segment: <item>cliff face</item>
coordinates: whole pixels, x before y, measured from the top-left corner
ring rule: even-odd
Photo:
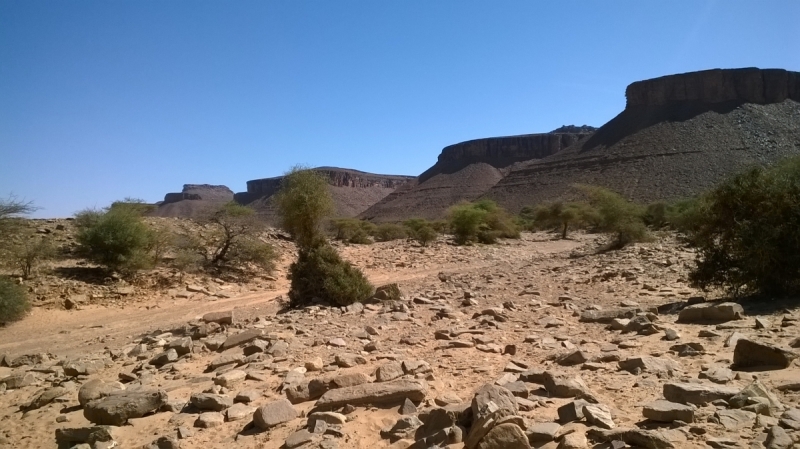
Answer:
[[[485,195],[513,211],[541,202],[576,198],[573,184],[590,184],[608,187],[629,198],[644,202],[685,198],[707,191],[731,175],[753,166],[773,164],[787,157],[800,155],[800,102],[798,86],[800,74],[783,70],[746,69],[712,70],[663,77],[632,83],[626,90],[627,108],[590,136],[551,156],[517,165]]]
[[[471,164],[482,163],[488,164],[496,168],[504,168],[515,163],[532,159],[539,159],[555,153],[571,145],[591,133],[591,127],[582,127],[581,132],[571,133],[551,133],[498,137],[479,139],[467,141],[445,147],[439,156],[436,164],[420,175],[419,181],[423,182],[436,175],[444,173],[451,174]]]
[[[780,103],[789,98],[800,102],[800,73],[777,69],[741,68],[743,69],[717,69],[673,75],[633,83],[626,88],[627,108],[646,107],[655,107],[686,102],[696,102],[713,104],[731,102],[763,104]]]
[[[313,170],[321,173],[327,177],[331,186],[338,187],[365,188],[379,188],[394,189],[415,179],[414,177],[406,176],[372,174],[355,170],[335,168],[333,167],[320,167]],[[270,196],[276,193],[280,187],[282,177],[272,177],[247,181],[247,189],[246,196],[253,199],[264,196]],[[239,195],[245,195],[245,193],[240,193]]]
[[[163,204],[175,203],[184,200],[198,200],[221,201],[231,201],[234,197],[234,193],[228,187],[223,185],[193,184],[184,184],[182,192],[176,193],[166,193]]]

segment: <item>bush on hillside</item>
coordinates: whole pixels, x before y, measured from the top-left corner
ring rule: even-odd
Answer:
[[[50,240],[36,235],[25,235],[23,234],[14,239],[15,241],[8,243],[6,247],[2,252],[2,257],[6,265],[15,270],[25,279],[30,278],[42,263],[54,257],[56,253],[55,248]]]
[[[304,306],[312,302],[315,298],[339,306],[345,306],[368,299],[372,296],[374,289],[362,272],[341,258],[334,248],[324,243],[308,248],[301,249],[297,261],[291,264],[289,271],[289,277],[291,281],[291,288],[289,292],[290,303],[292,307]]]
[[[0,279],[0,324],[4,324],[22,319],[31,307],[24,287],[15,283],[12,279],[2,276]]]
[[[721,287],[733,293],[794,294],[800,293],[800,158],[793,158],[771,169],[755,168],[730,179],[709,193],[695,207],[695,213],[690,217],[689,240],[698,247],[697,267],[690,273],[690,279],[694,285],[702,288]]]
[[[575,186],[588,197],[589,204],[593,210],[592,217],[587,219],[593,227],[599,231],[613,234],[613,240],[606,249],[619,249],[631,243],[649,240],[650,236],[643,218],[645,211],[642,206],[627,200],[617,193],[603,187],[583,185]]]
[[[139,212],[136,208],[116,206],[103,210],[85,210],[76,214],[78,251],[83,257],[108,269],[123,274],[130,274],[152,265],[152,258],[149,254],[153,237],[151,230],[143,220]]]

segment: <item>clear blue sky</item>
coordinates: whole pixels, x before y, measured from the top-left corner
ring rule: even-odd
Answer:
[[[156,202],[185,183],[223,184],[243,192],[246,180],[279,175],[294,164],[331,165],[381,173],[417,175],[433,164],[443,146],[474,138],[550,131],[564,124],[601,125],[624,109],[624,89],[630,82],[675,73],[720,67],[770,67],[800,70],[800,1],[506,1],[500,0],[286,1],[70,1],[0,0],[0,198],[13,193],[42,207],[37,217],[67,216],[85,207],[101,207],[129,195]]]

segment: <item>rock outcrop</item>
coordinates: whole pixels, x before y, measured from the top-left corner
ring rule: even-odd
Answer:
[[[711,104],[733,102],[763,104],[780,103],[788,99],[800,102],[800,73],[777,69],[740,68],[742,69],[716,69],[666,76],[632,83],[626,90],[627,108],[648,107],[658,107],[686,102],[697,102]]]
[[[415,183],[397,190],[361,214],[362,218],[379,221],[397,221],[412,217],[431,219],[441,218],[449,207],[461,201],[470,201],[478,198],[500,181],[515,163],[543,158],[554,154],[592,134],[595,128],[584,126],[566,126],[549,133],[487,138],[467,141],[445,147],[442,151],[436,164],[421,174]]]
[[[222,185],[196,184],[185,184],[181,192],[166,194],[163,202],[159,203],[158,206],[150,215],[162,217],[171,217],[194,218],[198,217],[205,213],[207,210],[216,208],[223,204],[233,200],[234,196],[233,191],[226,186]]]

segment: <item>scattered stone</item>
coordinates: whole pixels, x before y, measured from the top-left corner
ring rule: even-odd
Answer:
[[[683,404],[690,404],[703,405],[719,399],[728,400],[739,392],[736,388],[714,385],[698,383],[665,383],[663,389],[663,394],[666,400]]]
[[[590,404],[583,407],[583,412],[589,424],[607,429],[612,429],[616,427],[612,417],[610,409],[606,406],[601,404]]]
[[[253,415],[253,421],[256,426],[263,430],[267,430],[277,425],[294,419],[298,416],[297,412],[292,405],[287,399],[281,399],[258,408]]]
[[[416,414],[417,412],[417,407],[407,398],[406,397],[398,412],[402,415],[407,415]]]
[[[314,440],[315,434],[311,433],[306,429],[302,429],[291,434],[285,441],[284,446],[288,449],[292,449],[301,446]]]
[[[205,412],[200,414],[194,423],[195,427],[204,428],[213,428],[222,425],[224,422],[224,417],[221,413],[217,412]]]
[[[552,422],[545,423],[539,423],[529,426],[525,433],[531,443],[536,443],[553,441],[561,428],[560,424]]]
[[[672,443],[659,432],[650,430],[646,430],[635,428],[617,428],[612,430],[590,429],[588,432],[589,436],[594,440],[605,442],[621,441],[633,447],[638,447],[648,449],[671,449],[675,447]]]
[[[223,312],[214,312],[205,314],[202,318],[203,322],[209,323],[226,324],[228,325],[233,324],[234,318],[233,311],[225,311]]]
[[[320,409],[341,407],[347,404],[356,405],[375,405],[399,402],[407,398],[416,402],[421,401],[425,398],[428,388],[426,382],[419,380],[396,380],[388,382],[371,383],[331,390],[325,393],[316,403],[316,408]]]
[[[580,399],[568,403],[562,406],[557,409],[559,420],[562,425],[571,422],[578,421],[584,418],[584,413],[583,411],[585,406],[589,405],[590,402]]]
[[[52,387],[46,389],[37,395],[25,406],[22,408],[26,411],[36,410],[49,404],[56,399],[65,395],[70,391],[65,388],[61,387]]]
[[[530,449],[528,438],[521,428],[517,425],[513,423],[503,423],[495,426],[481,439],[477,446],[478,449]]]
[[[150,391],[119,392],[88,403],[84,407],[84,415],[86,419],[96,424],[121,426],[131,418],[138,418],[150,413],[155,412],[168,403],[168,394],[162,390]]]
[[[255,408],[240,403],[236,403],[225,410],[225,415],[228,422],[251,418],[250,417],[254,414]]]
[[[682,421],[688,423],[694,422],[694,408],[690,406],[679,403],[662,400],[659,400],[645,405],[643,409],[643,416],[648,419],[659,422],[665,422]]]
[[[395,362],[390,362],[383,365],[378,368],[376,374],[376,380],[379,382],[386,382],[394,380],[404,375],[405,374],[402,366],[401,362],[393,361]]]
[[[244,344],[252,341],[261,336],[264,332],[260,329],[249,329],[245,331],[232,336],[228,337],[221,346],[219,350],[224,350]]]
[[[245,380],[247,375],[246,371],[238,370],[231,370],[219,375],[214,378],[214,383],[223,387],[230,388],[234,385],[239,383]]]
[[[233,405],[233,399],[227,396],[209,393],[200,393],[196,394],[193,394],[190,399],[190,403],[195,407],[201,410],[216,411],[222,411]]]
[[[724,322],[743,319],[744,313],[742,306],[736,303],[726,302],[727,303],[711,304],[704,303],[689,306],[680,311],[678,321],[687,323],[708,322]]]
[[[505,409],[511,411],[513,415],[518,413],[518,407],[515,399],[512,393],[507,389],[503,387],[489,384],[486,384],[477,390],[472,400],[471,406],[474,418],[480,418],[483,411],[490,401],[499,409]]]
[[[666,357],[661,357],[640,356],[636,357],[632,357],[618,363],[620,369],[634,373],[637,372],[648,372],[656,374],[667,374],[677,372],[682,370],[681,364]]]
[[[734,351],[733,363],[735,367],[739,368],[756,367],[774,367],[778,369],[788,368],[791,364],[799,355],[795,352],[783,349],[773,345],[745,338],[740,338],[736,343]]]
[[[706,371],[700,373],[698,378],[705,378],[715,383],[721,384],[725,384],[729,382],[735,378],[735,373],[731,370],[727,368],[723,367],[713,367]]]
[[[733,431],[746,427],[751,427],[755,421],[757,414],[752,412],[741,410],[720,410],[715,413],[715,416],[725,428],[726,430]]]

